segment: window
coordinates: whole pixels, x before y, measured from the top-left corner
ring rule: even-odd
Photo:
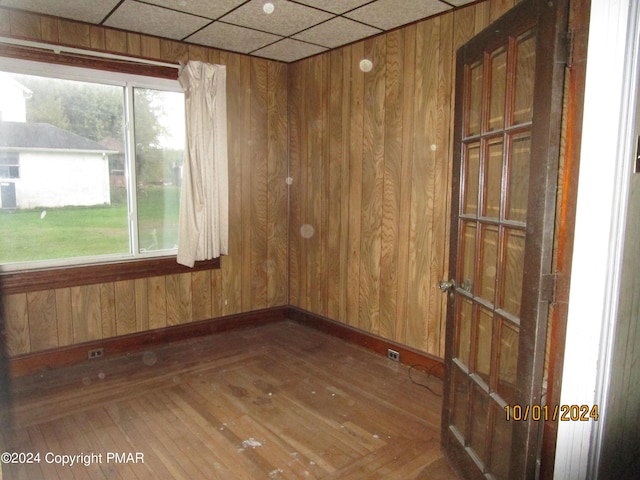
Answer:
[[[0,122],[0,179],[12,181],[12,191],[2,197],[8,206],[0,205],[0,268],[5,271],[39,267],[102,263],[110,261],[176,255],[181,172],[185,135],[184,96],[177,81],[56,65],[6,59],[0,59],[0,74],[4,80],[0,96],[0,106],[4,120]]]
[[[0,179],[15,179],[19,178],[19,158],[18,154],[14,153],[8,153],[0,152]]]

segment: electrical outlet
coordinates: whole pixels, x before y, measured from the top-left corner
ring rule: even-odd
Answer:
[[[388,349],[387,352],[387,357],[392,360],[400,362],[400,353],[397,351],[392,349]]]
[[[102,357],[104,354],[104,348],[96,348],[98,349],[93,349],[88,351],[88,359],[93,359]]]

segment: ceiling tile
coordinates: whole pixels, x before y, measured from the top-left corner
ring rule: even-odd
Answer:
[[[300,3],[315,7],[327,11],[338,14],[341,14],[370,2],[372,0],[296,0]],[[476,0],[469,0],[474,1]]]
[[[214,22],[214,23],[197,32],[193,35],[187,38],[186,41],[241,53],[249,53],[271,43],[283,38],[279,36],[242,27],[221,22]]]
[[[207,0],[144,0],[148,3],[157,5],[172,9],[206,17],[212,19],[217,19],[246,1],[247,0],[214,0],[216,1]]]
[[[104,0],[97,2],[92,2],[85,0],[1,0],[0,5],[3,6],[41,13],[92,23],[100,23],[119,2],[119,0]]]
[[[180,40],[208,24],[210,20],[200,17],[138,2],[131,0],[126,0],[104,23],[104,25],[117,28]]]
[[[271,0],[275,8],[272,14],[266,14],[263,9],[264,0],[252,0],[222,18],[223,21],[284,36],[289,36],[332,17],[329,13],[284,0]]]
[[[320,53],[327,50],[326,48],[291,39],[283,39],[283,40],[253,52],[252,55],[254,55],[285,62],[291,62],[313,55]]]
[[[333,48],[350,43],[381,32],[381,30],[341,17],[335,17],[335,18],[304,31],[294,36],[293,38]]]
[[[363,6],[349,13],[345,14],[345,16],[376,27],[386,30],[410,23],[452,8],[446,4],[436,0],[421,0],[409,2],[405,0],[379,0]]]

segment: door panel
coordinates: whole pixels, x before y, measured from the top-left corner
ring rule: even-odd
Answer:
[[[457,61],[456,112],[454,138],[454,160],[449,283],[441,284],[448,289],[445,396],[443,407],[443,444],[448,458],[468,478],[518,479],[534,477],[539,430],[533,421],[507,422],[505,408],[539,404],[541,400],[547,299],[542,297],[550,266],[548,260],[553,238],[553,203],[544,200],[553,198],[558,157],[559,118],[560,106],[549,108],[562,88],[562,70],[554,52],[558,52],[555,25],[564,23],[564,4],[525,0],[458,51]]]

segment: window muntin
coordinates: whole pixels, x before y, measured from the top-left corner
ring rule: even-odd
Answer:
[[[89,264],[140,258],[175,255],[177,243],[180,177],[184,144],[184,97],[177,81],[0,58],[0,70],[29,90],[23,128],[41,127],[39,143],[28,139],[11,146],[20,159],[20,178],[15,181],[16,208],[0,210],[0,269],[4,271],[63,265]],[[0,156],[8,148],[7,122],[0,122]],[[39,196],[26,202],[20,195],[38,182]]]

